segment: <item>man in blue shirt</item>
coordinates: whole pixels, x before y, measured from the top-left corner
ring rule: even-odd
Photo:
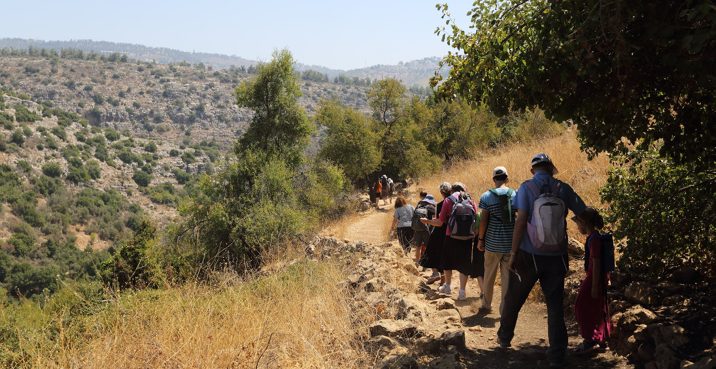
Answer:
[[[539,280],[547,305],[549,346],[547,355],[550,367],[557,368],[563,367],[567,348],[567,336],[563,305],[564,282],[568,267],[566,231],[564,235],[564,246],[552,251],[542,251],[534,245],[531,238],[527,234],[528,223],[533,224],[533,205],[543,192],[553,192],[565,204],[564,224],[551,225],[555,227],[566,227],[567,208],[577,215],[582,213],[586,207],[581,199],[570,186],[554,178],[557,170],[552,161],[546,154],[537,154],[531,161],[531,170],[534,176],[531,180],[525,181],[519,188],[516,200],[517,215],[515,223],[509,266],[511,271],[498,333],[498,339],[501,347],[509,347],[512,339],[519,312],[536,282]]]

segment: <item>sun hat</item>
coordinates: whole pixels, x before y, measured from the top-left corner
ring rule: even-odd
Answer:
[[[498,176],[508,176],[508,174],[507,169],[503,166],[498,166],[493,169],[493,178],[497,177]]]
[[[552,169],[552,174],[557,174],[558,172],[557,168],[554,165],[551,159],[548,155],[543,153],[539,153],[532,158],[531,163],[531,167],[533,167],[540,164],[547,164],[551,166],[553,170]]]

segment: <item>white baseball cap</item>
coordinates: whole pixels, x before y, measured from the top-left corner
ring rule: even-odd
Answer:
[[[508,176],[508,174],[507,169],[503,166],[498,166],[493,169],[493,178],[498,176],[502,176],[503,175]]]

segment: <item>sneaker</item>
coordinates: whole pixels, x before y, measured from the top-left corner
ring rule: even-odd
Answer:
[[[466,291],[464,289],[460,289],[458,293],[457,301],[461,301],[466,299]]]
[[[443,294],[447,294],[447,295],[451,294],[451,288],[448,284],[444,284],[438,288],[438,292],[439,292]]]

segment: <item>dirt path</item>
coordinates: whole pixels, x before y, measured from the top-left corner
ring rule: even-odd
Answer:
[[[476,280],[470,279],[467,289],[468,299],[454,303],[462,319],[461,324],[465,331],[466,345],[469,352],[464,361],[467,367],[494,368],[538,368],[547,367],[545,352],[547,345],[547,314],[545,305],[537,301],[540,287],[536,287],[532,295],[521,311],[512,345],[514,349],[502,350],[497,348],[496,333],[499,326],[499,314],[500,288],[498,280],[493,299],[493,312],[488,314],[477,313],[480,305],[479,290]],[[329,233],[336,237],[351,241],[362,241],[375,244],[387,242],[392,212],[392,208],[385,206],[379,210],[371,210],[363,214],[351,217],[330,229]],[[567,368],[631,368],[625,359],[608,352],[591,358],[586,358],[569,355]],[[578,337],[575,324],[568,321],[570,340],[570,347],[575,347],[582,340]],[[422,280],[416,280],[413,289],[420,286],[429,275],[429,271],[421,271]],[[452,298],[456,300],[457,288],[453,288]],[[429,287],[436,290],[437,283]],[[458,283],[455,275],[453,285]]]

